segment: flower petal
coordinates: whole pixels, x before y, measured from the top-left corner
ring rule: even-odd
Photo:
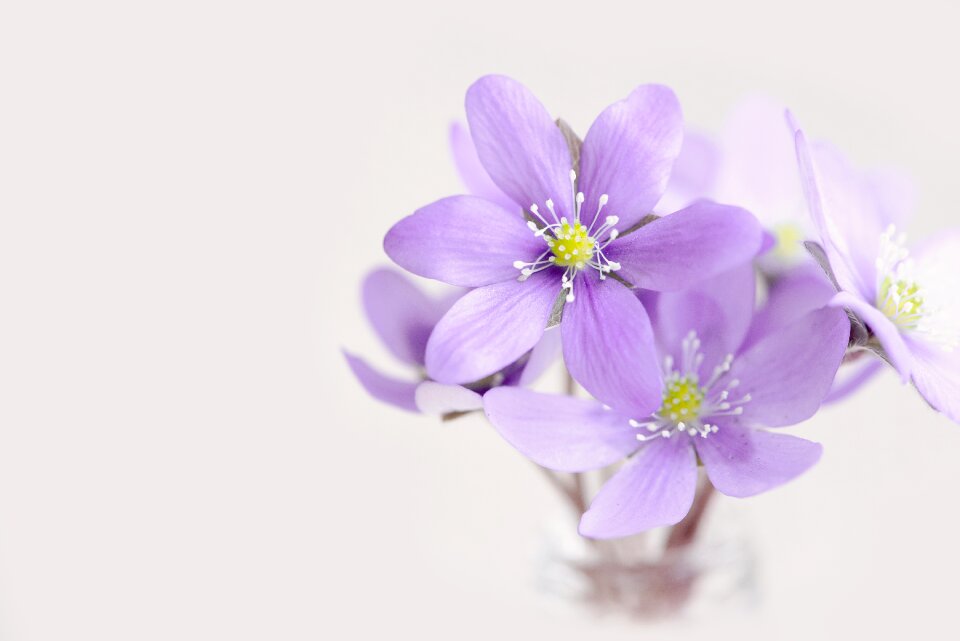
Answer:
[[[622,265],[618,275],[637,287],[661,291],[678,290],[726,271],[755,257],[760,249],[763,236],[759,222],[748,212],[740,208],[706,201],[699,201],[678,212],[658,219],[611,243],[604,253]]]
[[[673,91],[662,85],[641,85],[626,98],[607,107],[591,126],[584,140],[580,158],[581,178],[579,186],[586,198],[583,209],[589,221],[596,211],[602,194],[609,195],[609,214],[620,216],[620,229],[628,228],[650,213],[665,191],[673,164],[680,152],[683,139],[683,120],[681,108]]]
[[[701,372],[710,372],[726,355],[737,353],[754,316],[756,277],[752,262],[747,262],[724,273],[696,284],[680,292],[661,293],[651,317],[653,328],[662,352],[673,355],[675,362],[681,362],[681,343],[691,331],[695,331],[701,342],[700,352],[704,354]]]
[[[474,196],[453,196],[432,203],[401,220],[390,229],[384,240],[384,249],[391,259],[406,270],[418,275],[465,287],[477,287],[515,278],[520,274],[513,263],[518,260],[528,262],[547,249],[543,240],[535,237],[520,215],[506,210],[494,203]]]
[[[723,126],[720,138],[723,152],[723,160],[717,180],[717,190],[714,197],[717,201],[734,203],[749,210],[766,226],[770,227],[780,223],[804,223],[807,219],[797,167],[793,136],[785,117],[785,107],[769,96],[751,95],[735,105]]]
[[[362,301],[369,321],[385,346],[400,360],[413,366],[423,366],[427,340],[434,326],[453,302],[449,297],[440,302],[430,298],[403,275],[392,269],[380,268],[369,273],[364,280],[362,288]]]
[[[856,295],[844,291],[836,294],[829,303],[830,307],[845,308],[850,310],[866,324],[880,342],[891,364],[901,376],[901,380],[905,383],[909,380],[913,364],[913,357],[900,331],[894,323],[882,312]]]
[[[740,498],[756,495],[788,482],[812,467],[820,458],[823,449],[820,444],[785,434],[773,433],[741,426],[721,424],[718,431],[705,438],[695,438],[694,443],[712,484],[723,494]]]
[[[555,328],[546,330],[541,339],[531,351],[529,358],[524,366],[516,384],[520,386],[528,386],[541,376],[551,365],[556,362],[561,354],[561,331]]]
[[[849,319],[841,309],[824,308],[810,313],[787,326],[773,329],[735,359],[728,377],[739,380],[740,384],[734,396],[749,395],[751,400],[743,405],[742,420],[749,424],[770,427],[778,427],[796,424],[812,416],[820,406],[829,391],[846,349],[850,332]]]
[[[806,263],[788,270],[773,283],[769,290],[767,299],[763,307],[754,315],[751,326],[744,344],[744,349],[756,342],[757,338],[770,334],[775,328],[790,324],[810,312],[825,306],[837,292],[820,268],[816,264]]]
[[[613,279],[601,281],[585,273],[576,279],[576,299],[564,307],[561,327],[564,358],[568,370],[575,380],[597,399],[629,417],[646,417],[660,405],[662,392],[662,378],[650,322],[644,307],[629,289]]]
[[[716,187],[716,180],[720,165],[720,152],[715,142],[706,135],[687,129],[684,134],[681,150],[673,166],[665,192],[655,208],[658,213],[668,214],[687,206],[698,199],[713,198]]]
[[[466,97],[466,111],[471,133],[479,159],[494,183],[519,206],[526,209],[533,203],[544,203],[549,197],[555,201],[558,215],[569,215],[572,198],[569,178],[572,162],[567,144],[561,132],[545,108],[527,88],[515,80],[502,76],[489,75],[479,79],[468,89]]]
[[[684,518],[692,504],[696,490],[697,470],[694,449],[686,437],[653,440],[628,461],[601,489],[581,519],[579,531],[582,536],[601,539],[627,536],[657,527],[675,524]]]
[[[606,409],[596,401],[542,393],[511,387],[501,387],[489,391],[483,398],[483,405],[488,418],[500,435],[521,453],[543,467],[563,472],[580,472],[604,467],[618,461],[639,448],[635,429],[629,426],[628,419]]]
[[[960,423],[960,353],[956,350],[948,353],[937,346],[926,344],[911,338],[911,347],[915,358],[912,370],[912,379],[918,391],[931,406],[955,422]]]
[[[876,260],[881,235],[884,229],[884,216],[877,206],[866,177],[855,170],[837,150],[824,143],[808,143],[802,131],[796,130],[795,141],[802,185],[809,210],[832,269],[841,288],[871,300],[876,297]]]
[[[835,403],[845,399],[871,380],[884,368],[884,362],[878,358],[866,358],[864,363],[845,364],[840,368],[828,395],[824,400],[823,405]]]
[[[400,380],[383,374],[374,369],[362,359],[344,351],[343,353],[352,371],[361,384],[371,396],[379,400],[408,411],[418,412],[414,397],[418,383]]]
[[[474,144],[467,127],[459,122],[453,122],[450,127],[449,139],[451,152],[455,166],[461,179],[469,194],[489,200],[508,210],[519,210],[519,206],[496,186],[481,163]]]
[[[477,393],[462,386],[441,384],[431,381],[424,381],[415,390],[415,402],[419,411],[426,414],[443,414],[451,412],[462,412],[482,409],[482,397]]]
[[[454,384],[470,383],[495,373],[519,358],[539,341],[543,334],[550,313],[560,290],[557,275],[552,269],[534,275],[524,282],[510,280],[476,289],[463,296],[438,323],[428,342],[426,352],[426,367],[431,378],[439,382]]]

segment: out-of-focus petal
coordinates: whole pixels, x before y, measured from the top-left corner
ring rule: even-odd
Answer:
[[[561,356],[561,331],[557,328],[551,328],[544,332],[543,336],[537,344],[531,351],[530,355],[520,374],[517,384],[521,386],[526,386],[531,384],[541,376]]]
[[[469,194],[487,199],[511,211],[519,211],[520,207],[496,186],[481,163],[468,128],[459,122],[453,122],[450,127],[449,139],[451,152],[455,166],[461,179]]]
[[[611,279],[600,281],[585,272],[576,279],[576,299],[564,307],[561,326],[564,358],[568,370],[575,380],[596,398],[625,415],[636,418],[646,417],[660,405],[662,392],[662,378],[649,319],[642,305],[632,292],[620,283]]]
[[[717,201],[736,204],[750,211],[766,226],[771,227],[784,222],[802,222],[807,218],[797,167],[793,136],[785,118],[785,107],[769,96],[751,95],[735,105],[721,131],[720,142],[723,156],[714,197]]]
[[[910,344],[914,358],[912,373],[912,379],[918,391],[931,406],[955,422],[960,423],[960,351],[955,350],[948,352],[939,346],[927,344],[911,337]]]
[[[882,312],[860,298],[848,292],[838,292],[828,304],[833,307],[849,309],[867,325],[879,341],[892,366],[897,370],[903,382],[908,382],[913,366],[913,357],[898,327]]]
[[[912,179],[902,171],[892,168],[882,168],[868,171],[865,177],[869,191],[873,198],[881,219],[881,226],[886,226],[892,224],[897,228],[903,230],[909,225],[916,209],[918,197],[916,185]]]
[[[516,278],[520,273],[514,265],[514,261],[530,262],[548,248],[543,240],[535,237],[520,215],[506,210],[492,202],[473,196],[454,196],[437,201],[404,218],[391,228],[384,239],[384,249],[391,259],[405,269],[418,275],[465,287],[477,287]]]
[[[437,383],[432,381],[424,381],[415,390],[415,403],[420,412],[427,414],[443,414],[453,412],[462,412],[482,409],[482,397],[477,393],[462,386]]]
[[[656,212],[660,214],[669,214],[685,207],[697,200],[706,198],[715,199],[716,181],[720,163],[720,152],[715,142],[704,134],[687,129],[684,134],[681,150],[673,166],[666,190],[656,207]]]
[[[824,400],[824,405],[835,403],[845,399],[857,391],[876,376],[884,367],[883,361],[878,358],[870,358],[861,363],[844,364],[840,369],[828,395]]]
[[[572,200],[569,178],[572,162],[567,144],[561,132],[539,100],[524,86],[515,80],[502,76],[489,75],[479,79],[466,92],[466,111],[471,133],[479,159],[494,183],[519,206],[526,209],[533,203],[543,204],[549,197],[555,201],[558,214],[572,217],[570,209]]]
[[[710,372],[726,355],[736,353],[743,341],[754,314],[756,276],[752,262],[746,262],[738,267],[696,284],[685,290],[660,294],[655,310],[651,315],[654,332],[662,351],[673,356],[676,362],[680,362],[682,341],[691,331],[695,331],[701,342],[700,352],[705,356],[700,372]]]
[[[495,373],[519,358],[539,341],[543,334],[549,316],[559,292],[559,279],[553,270],[535,274],[525,281],[510,280],[472,290],[458,301],[438,323],[428,342],[426,352],[426,367],[431,378],[442,383],[461,384],[473,382]]]
[[[753,346],[735,358],[729,377],[741,381],[730,398],[749,395],[750,400],[742,405],[743,411],[741,420],[749,424],[767,427],[781,427],[795,424],[812,417],[829,391],[846,349],[850,331],[849,319],[841,309],[824,308],[810,313],[787,326],[776,328],[756,341]]]
[[[370,395],[379,400],[408,411],[418,412],[414,397],[418,383],[401,380],[382,374],[370,366],[362,359],[344,351],[344,355],[355,376]]]
[[[694,443],[711,482],[721,493],[734,497],[749,497],[769,490],[795,478],[814,465],[820,458],[822,451],[820,444],[785,434],[753,429],[741,426],[721,424],[718,431],[705,438],[695,438]]]
[[[612,260],[619,262],[622,267],[618,275],[637,287],[660,291],[678,290],[731,269],[754,258],[760,249],[762,240],[762,230],[757,220],[747,211],[736,207],[718,204],[708,201],[699,201],[683,210],[653,221],[634,232],[611,243],[604,253]]]
[[[618,215],[622,229],[628,228],[651,212],[666,189],[672,166],[680,152],[683,138],[683,120],[680,105],[672,90],[662,85],[643,85],[638,87],[625,99],[612,104],[601,113],[590,128],[584,140],[580,162],[581,173],[580,188],[586,198],[583,208],[585,220],[589,222],[597,210],[601,195],[608,194],[609,202],[604,215]]]
[[[629,426],[627,419],[604,407],[596,401],[557,395],[544,394],[513,387],[501,387],[489,391],[483,398],[484,409],[490,421],[500,434],[521,453],[543,467],[564,472],[579,472],[604,467],[620,460],[639,448],[635,429]]]
[[[362,290],[362,301],[369,321],[385,346],[400,360],[413,366],[423,366],[426,343],[433,328],[448,307],[429,297],[401,274],[387,267],[373,270],[364,280]]]
[[[581,519],[579,531],[583,536],[600,539],[623,537],[654,528],[678,523],[688,513],[696,491],[697,471],[694,449],[688,438],[674,438],[653,440],[624,465],[601,489]]]

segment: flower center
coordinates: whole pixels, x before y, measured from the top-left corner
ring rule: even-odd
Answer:
[[[788,222],[776,224],[772,229],[776,242],[774,249],[774,253],[781,259],[787,261],[798,258],[801,254],[801,243],[804,239],[804,234],[802,230],[798,225]]]
[[[664,359],[664,387],[661,407],[652,415],[644,420],[630,420],[629,425],[641,430],[636,436],[638,440],[645,441],[657,438],[669,438],[676,434],[685,434],[705,438],[719,430],[718,425],[709,421],[718,417],[743,414],[743,405],[751,400],[749,393],[734,401],[729,400],[731,392],[740,384],[738,379],[728,379],[727,374],[731,368],[734,356],[729,355],[714,369],[709,379],[702,385],[698,374],[705,356],[700,352],[701,342],[696,333],[692,331],[682,340],[680,364],[676,367],[672,355]]]
[[[589,235],[586,226],[577,220],[573,225],[566,221],[553,231],[554,236],[553,240],[547,239],[547,244],[551,249],[554,259],[554,264],[566,267],[572,266],[581,270],[593,256],[596,240]]]
[[[875,306],[903,331],[910,331],[921,335],[949,351],[960,345],[960,300],[954,295],[955,285],[951,280],[955,277],[952,267],[927,260],[919,265],[915,264],[905,246],[905,234],[897,234],[894,226],[890,225],[881,236],[878,256],[876,260],[877,280],[877,295]]]
[[[906,329],[916,329],[923,316],[923,298],[918,283],[905,280],[894,280],[889,276],[885,276],[880,286],[877,303],[878,308],[889,318],[900,327]]]
[[[545,203],[549,213],[546,217],[542,215],[537,204],[532,204],[529,209],[532,219],[528,221],[528,226],[535,236],[542,238],[548,247],[532,262],[516,261],[512,264],[520,271],[519,281],[525,280],[535,273],[553,266],[565,268],[561,280],[561,287],[567,291],[566,302],[574,302],[574,280],[579,272],[589,267],[597,271],[602,281],[611,272],[620,269],[620,264],[607,258],[603,250],[618,237],[618,230],[614,227],[619,221],[618,216],[606,216],[601,220],[600,215],[608,200],[606,193],[600,196],[597,209],[588,226],[582,222],[581,217],[584,194],[576,190],[576,173],[571,169],[570,176],[573,200],[574,219],[571,223],[566,217],[557,216],[552,199],[547,199]]]
[[[658,414],[668,418],[674,422],[685,420],[694,420],[698,418],[704,399],[704,393],[699,386],[695,376],[683,376],[667,382],[663,393],[663,402]]]

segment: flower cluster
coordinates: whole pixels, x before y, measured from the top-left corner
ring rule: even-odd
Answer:
[[[354,374],[374,397],[408,410],[453,416],[481,409],[504,439],[532,461],[553,471],[576,473],[617,466],[581,518],[580,533],[591,538],[620,537],[681,521],[693,503],[700,466],[716,490],[733,497],[753,496],[793,479],[818,462],[821,446],[774,430],[806,421],[825,403],[843,398],[866,382],[887,361],[935,409],[960,422],[960,304],[948,281],[960,272],[960,236],[955,231],[908,252],[896,227],[903,224],[912,201],[909,185],[891,172],[859,172],[829,145],[810,143],[786,110],[759,98],[742,103],[717,141],[685,130],[679,104],[670,88],[644,84],[600,114],[581,140],[563,120],[554,120],[527,88],[510,78],[488,75],[471,86],[465,98],[468,129],[455,124],[450,134],[454,158],[470,194],[439,199],[397,222],[384,237],[385,252],[403,270],[453,286],[449,295],[432,299],[394,270],[375,270],[363,284],[363,299],[369,319],[391,353],[416,371],[409,381],[384,376],[355,355],[346,355]],[[561,356],[568,374],[586,394],[546,394],[528,386]]]

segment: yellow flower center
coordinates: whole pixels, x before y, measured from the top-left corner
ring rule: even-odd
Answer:
[[[686,375],[665,382],[662,405],[658,415],[675,423],[692,421],[698,418],[705,396],[695,376]]]
[[[581,270],[587,262],[592,258],[596,242],[594,238],[588,235],[588,229],[578,221],[572,224],[565,220],[554,230],[554,238],[547,241],[555,260],[554,264],[566,267],[572,266]]]
[[[774,226],[772,230],[776,241],[774,252],[780,259],[787,260],[791,260],[797,258],[801,252],[801,243],[804,239],[803,231],[797,225],[790,223],[781,223]]]
[[[902,279],[894,279],[888,276],[883,279],[878,295],[877,307],[891,320],[902,328],[909,329],[916,327],[923,315],[923,309],[924,299],[916,282]]]

